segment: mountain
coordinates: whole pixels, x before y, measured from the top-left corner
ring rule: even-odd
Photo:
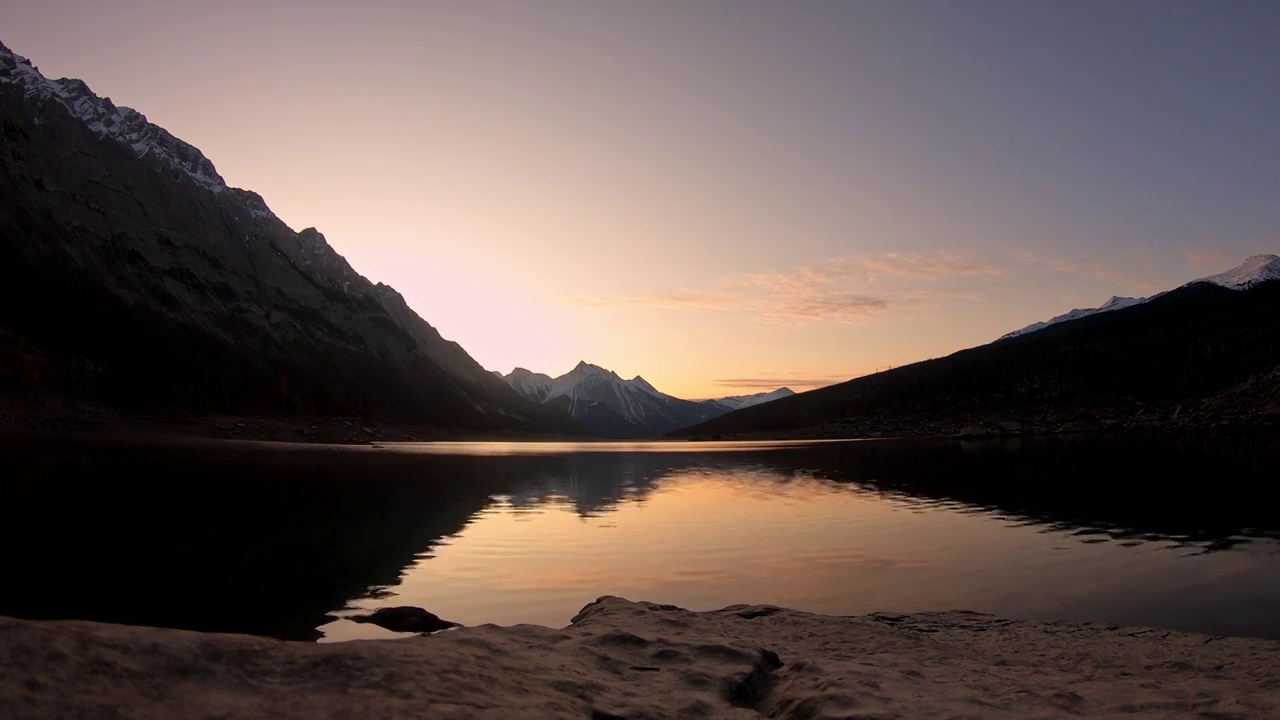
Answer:
[[[1240,265],[1225,272],[1191,281],[1188,285],[1199,283],[1209,283],[1233,290],[1246,290],[1263,283],[1280,279],[1280,256],[1272,254],[1257,254],[1249,257]],[[1148,298],[1113,297],[1100,307],[1087,309],[1075,309],[1046,321],[1038,322],[1000,337],[1001,340],[1039,331],[1049,326],[1099,313],[1121,309],[1145,302],[1164,293],[1160,293]]]
[[[504,376],[499,373],[495,373],[515,390],[523,396],[540,403],[547,400],[552,388],[553,380],[550,376],[540,373],[535,373],[523,368],[516,367],[509,375]]]
[[[360,276],[313,227],[296,233],[276,216],[258,194],[229,186],[199,150],[148,121],[141,113],[94,94],[82,80],[45,78],[31,63],[0,44],[0,341],[0,390],[103,400],[114,407],[205,412],[347,414],[478,431],[500,430],[581,432],[580,426],[558,409],[530,401],[484,370],[458,345],[445,339],[409,308],[398,291]]]
[[[1138,298],[1114,296],[1097,308],[1075,309],[1047,320],[1034,323],[1028,326],[1001,336],[1001,340],[1031,333],[1059,323],[1074,320],[1092,315],[1121,309],[1145,302],[1147,298]]]
[[[1280,256],[1272,254],[1257,254],[1249,257],[1240,265],[1232,269],[1219,274],[1207,277],[1194,282],[1208,282],[1234,290],[1245,290],[1270,281],[1280,280]]]
[[[796,394],[791,389],[783,387],[773,391],[737,396],[730,396],[716,399],[702,400],[703,403],[719,406],[731,411],[753,406],[790,396]]]
[[[1238,269],[1197,281],[1129,306],[1090,314],[981,346],[736,411],[679,432],[680,436],[767,435],[853,436],[911,434],[950,434],[977,427],[980,433],[994,427],[1034,430],[1145,427],[1207,428],[1227,423],[1261,427],[1279,423],[1280,394],[1275,379],[1280,376],[1280,282],[1273,280],[1275,256],[1254,256]]]
[[[612,371],[581,361],[577,366],[564,375],[554,378],[518,367],[502,378],[515,390],[528,398],[563,409],[594,433],[604,437],[623,438],[655,437],[669,431],[718,416],[738,407],[763,402],[792,393],[786,387],[770,393],[699,402],[680,399],[660,392],[640,376],[625,380]]]

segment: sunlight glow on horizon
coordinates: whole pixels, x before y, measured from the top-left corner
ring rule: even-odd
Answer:
[[[1265,56],[1276,17],[1212,12],[1212,4],[1019,3],[743,4],[416,3],[252,2],[17,0],[6,8],[1,40],[52,77],[73,76],[203,150],[229,184],[254,190],[291,228],[317,227],[359,273],[399,289],[413,309],[487,368],[505,373],[518,366],[556,376],[584,360],[682,397],[704,398],[764,391],[776,379],[798,391],[981,344],[1022,326],[1120,295],[1147,295],[1238,264],[1247,254],[1280,250],[1273,199],[1280,186],[1275,135],[1280,103],[1264,92],[1276,77]]]

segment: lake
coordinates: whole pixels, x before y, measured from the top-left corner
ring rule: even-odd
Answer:
[[[454,622],[563,626],[585,603],[606,594],[706,610],[737,603],[774,604],[833,615],[965,608],[1017,618],[1106,622],[1280,639],[1280,516],[1272,499],[1280,446],[1273,442],[1067,437],[935,442],[893,440],[797,443],[413,443],[357,447],[9,435],[0,441],[0,614],[40,618],[77,618],[325,641],[394,635],[344,617],[381,606],[418,605]]]

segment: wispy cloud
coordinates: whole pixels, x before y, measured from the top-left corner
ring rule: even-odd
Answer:
[[[723,378],[715,380],[716,384],[733,392],[747,393],[765,391],[782,387],[787,387],[799,392],[840,383],[866,373],[856,373],[829,375],[813,375],[782,373],[775,373],[753,378]]]
[[[655,295],[601,295],[576,298],[580,302],[600,306],[619,306],[670,309],[736,310],[750,312],[766,320],[803,320],[836,323],[854,322],[894,308],[943,299],[969,298],[973,296],[942,285],[944,281],[959,278],[999,276],[1005,271],[980,257],[955,253],[911,254],[890,253],[876,256],[843,257],[775,273],[755,273],[738,276],[720,288],[709,290],[691,290]]]
[[[794,321],[839,324],[855,323],[913,308],[935,308],[943,303],[980,302],[1003,286],[1021,291],[1059,276],[1074,286],[1087,285],[1116,295],[1153,293],[1189,280],[1141,252],[1116,258],[1107,263],[1068,258],[1018,254],[1001,257],[998,261],[967,253],[944,251],[927,253],[890,253],[875,255],[838,257],[777,272],[741,274],[709,287],[653,295],[597,295],[573,298],[575,302],[599,306],[676,310],[736,311],[766,322]],[[1186,262],[1209,269],[1229,267],[1226,256],[1212,252],[1189,256]]]
[[[726,309],[733,306],[726,294],[702,291],[683,291],[675,293],[660,295],[594,295],[574,296],[574,301],[593,306],[638,306],[664,309],[708,309],[713,310]]]

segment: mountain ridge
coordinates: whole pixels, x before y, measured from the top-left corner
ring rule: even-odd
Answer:
[[[1025,327],[1000,336],[999,340],[1025,335],[1059,323],[1074,320],[1092,315],[1121,309],[1145,302],[1149,298],[1141,298],[1112,296],[1109,300],[1096,308],[1077,308],[1047,320],[1034,323]]]
[[[1250,256],[1238,266],[1218,274],[1201,278],[1192,282],[1207,282],[1234,290],[1246,290],[1263,283],[1280,280],[1280,255],[1272,254],[1255,254]]]
[[[1246,258],[1244,262],[1234,268],[1217,274],[1196,279],[1182,285],[1184,287],[1198,283],[1209,283],[1233,290],[1245,290],[1262,283],[1280,279],[1280,256],[1273,254],[1255,254]],[[1040,321],[1001,336],[998,340],[1016,337],[1041,330],[1050,326],[1100,313],[1121,309],[1146,302],[1162,295],[1168,290],[1148,297],[1128,297],[1112,296],[1107,302],[1096,308],[1075,309],[1046,321]]]
[[[788,387],[782,387],[771,391],[710,399],[699,401],[706,403],[713,403],[734,410],[750,407],[797,394]]]
[[[615,372],[581,360],[573,369],[555,378],[517,366],[505,376],[497,371],[493,371],[519,393],[533,400],[558,406],[602,436],[621,438],[653,437],[682,426],[708,419],[745,405],[771,400],[791,392],[786,387],[770,393],[702,401],[686,400],[662,393],[640,376],[625,380]]]
[[[1228,272],[1191,282],[1138,303],[1053,324],[1033,331],[782,399],[766,405],[740,410],[676,432],[672,436],[753,437],[852,437],[986,433],[994,427],[1033,431],[1118,428],[1210,429],[1223,426],[1267,428],[1280,422],[1280,385],[1273,380],[1280,375],[1280,281],[1269,278],[1274,256],[1251,256],[1252,273]]]
[[[129,404],[203,411],[341,413],[379,416],[469,430],[518,429],[539,432],[582,432],[571,417],[527,400],[482,369],[460,346],[441,337],[394,289],[360,276],[314,227],[294,233],[254,192],[228,187],[208,157],[137,112],[96,96],[82,80],[44,78],[30,61],[0,44],[0,224],[0,326],[19,339],[0,349],[0,382],[25,374],[27,391],[34,389],[31,373],[12,370],[41,357],[39,386]]]

